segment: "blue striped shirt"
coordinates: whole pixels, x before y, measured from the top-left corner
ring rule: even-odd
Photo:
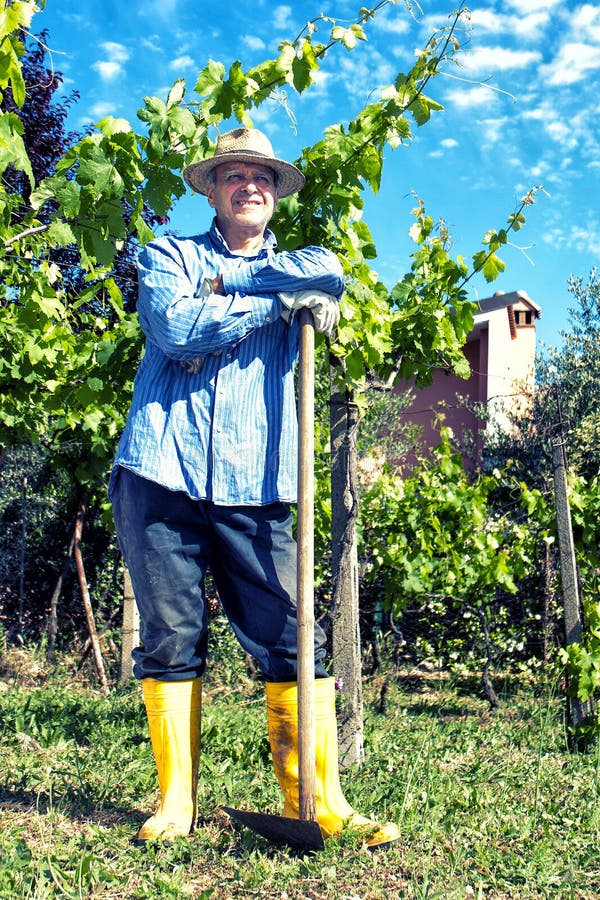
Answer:
[[[297,436],[294,371],[298,348],[298,328],[284,322],[277,293],[312,288],[340,297],[344,286],[342,269],[336,256],[320,246],[276,254],[274,235],[267,229],[263,247],[257,256],[243,257],[230,252],[214,221],[209,232],[191,238],[163,237],[150,242],[140,254],[138,315],[146,340],[145,352],[135,379],[132,404],[117,451],[111,486],[120,465],[169,489],[187,492],[190,497],[225,505],[261,505],[280,500],[291,503],[296,500]],[[203,280],[222,273],[227,296],[209,294],[201,297]]]

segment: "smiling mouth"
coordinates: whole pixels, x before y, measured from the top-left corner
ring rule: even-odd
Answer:
[[[252,200],[238,200],[240,201],[235,201],[234,206],[238,208],[245,209],[245,208],[252,209],[257,209],[261,208],[262,204],[258,201]]]

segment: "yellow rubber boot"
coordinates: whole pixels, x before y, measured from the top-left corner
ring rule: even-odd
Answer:
[[[200,748],[201,708],[201,679],[169,682],[146,678],[141,681],[152,747],[156,763],[161,797],[160,805],[154,815],[146,821],[138,832],[136,840],[140,842],[157,838],[167,841],[190,833],[195,823],[198,767]]]
[[[394,823],[380,824],[355,812],[343,795],[339,779],[337,727],[335,711],[335,683],[333,678],[316,679],[315,687],[316,749],[316,804],[317,820],[324,838],[339,832],[346,826],[365,832],[365,843],[369,849],[383,848],[400,838],[400,831]],[[292,818],[299,818],[298,779],[298,707],[297,684],[293,682],[283,683],[266,683],[268,725],[270,742],[276,776],[284,795],[283,815]]]

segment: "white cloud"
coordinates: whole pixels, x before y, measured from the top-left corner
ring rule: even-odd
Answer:
[[[562,45],[554,61],[544,68],[549,85],[564,85],[573,84],[584,79],[589,71],[600,68],[600,54],[597,47],[583,42],[572,42]]]
[[[593,205],[585,202],[579,204],[574,212],[573,208],[566,210],[559,207],[550,212],[549,219],[541,235],[543,241],[551,246],[553,250],[570,250],[573,254],[581,253],[591,256],[592,260],[600,258],[600,222]],[[570,272],[575,270],[576,264],[570,262]],[[557,197],[562,183],[557,181]]]
[[[574,225],[566,238],[566,246],[570,249],[579,249],[584,248],[596,257],[600,256],[600,227],[597,221],[591,220],[582,225]]]
[[[244,35],[242,39],[243,44],[251,50],[261,50],[265,49],[265,43],[260,37],[252,35]]]
[[[546,164],[540,163],[539,164],[531,166],[528,171],[529,176],[533,179],[538,180],[541,178],[543,178],[547,170]]]
[[[545,129],[549,136],[556,142],[573,148],[577,144],[577,140],[573,141],[572,134],[572,130],[570,126],[567,122],[560,120],[551,121],[545,122]]]
[[[469,88],[449,91],[446,97],[449,102],[462,109],[466,109],[474,107],[479,107],[487,105],[494,105],[496,98],[493,91],[483,86],[478,86]]]
[[[542,104],[542,105],[528,110],[524,109],[522,113],[523,118],[539,121],[543,121],[552,112],[547,104]]]
[[[541,31],[550,19],[549,13],[545,10],[522,16],[499,14],[487,9],[477,9],[472,12],[471,19],[474,32],[487,31],[493,34],[506,33],[519,36],[528,40],[533,40],[539,37]]]
[[[330,73],[326,72],[321,69],[312,72],[312,77],[315,88],[320,88],[325,89],[326,85],[330,80]]]
[[[556,167],[565,168],[568,160],[570,176],[578,179],[582,177],[585,167],[589,166],[590,161],[600,159],[600,140],[596,129],[589,124],[597,118],[597,110],[591,105],[584,102],[575,113],[570,105],[568,113],[549,102],[542,107],[546,113],[541,120],[544,129],[558,153]],[[585,193],[588,200],[597,193],[597,187],[591,181]]]
[[[403,8],[395,15],[393,11],[388,11],[375,17],[371,23],[367,27],[385,31],[386,34],[406,34],[410,29],[410,20]]]
[[[142,46],[153,52],[162,52],[162,48],[160,45],[160,39],[158,35],[152,35],[154,36],[144,37],[140,38],[140,42]]]
[[[510,17],[508,31],[512,31],[518,36],[531,40],[536,39],[539,35],[542,29],[550,22],[551,18],[548,12],[543,11],[520,17],[518,16]]]
[[[556,226],[554,227],[548,227],[542,231],[541,238],[543,242],[549,244],[551,247],[556,248],[564,246],[566,242],[564,229]]]
[[[178,17],[178,10],[179,0],[147,0],[147,3],[141,7],[141,14],[149,17],[153,19],[158,18],[172,21]]]
[[[275,119],[278,109],[278,104],[274,101],[268,100],[264,103],[261,106],[251,111],[251,117],[255,125],[269,125],[269,132],[272,136],[273,131],[277,129]]]
[[[191,56],[187,55],[183,55],[174,59],[168,64],[171,69],[181,70],[186,68],[190,68],[195,65],[195,61]]]
[[[498,117],[494,118],[489,118],[478,120],[478,125],[481,130],[483,143],[487,146],[493,146],[498,144],[502,139],[506,132],[507,127],[509,123],[507,117]]]
[[[477,30],[481,29],[495,33],[504,30],[503,24],[504,16],[496,13],[490,9],[476,9],[471,12],[471,24]]]
[[[345,90],[352,99],[352,105],[348,110],[349,117],[355,113],[357,103],[364,103],[379,99],[374,94],[395,79],[397,73],[391,62],[376,51],[372,51],[368,54],[359,56],[357,52],[338,57],[336,71],[336,82],[342,84]]]
[[[571,34],[574,43],[583,40],[586,44],[600,44],[600,5],[585,4],[576,10],[569,21]]]
[[[130,58],[130,53],[124,45],[114,42],[105,42],[99,45],[104,51],[107,57],[112,61],[118,63],[126,62]]]
[[[496,70],[504,71],[513,69],[522,69],[541,60],[541,54],[537,51],[515,50],[497,47],[480,47],[461,58],[461,62],[468,71],[484,73]]]
[[[114,104],[106,102],[98,102],[90,107],[90,115],[96,120],[102,119],[103,117],[115,114],[115,108]]]
[[[515,9],[519,15],[525,15],[542,10],[551,10],[562,3],[562,0],[508,0],[509,5]]]
[[[167,85],[163,85],[152,90],[153,95],[162,98],[166,101],[172,86],[171,83]]]
[[[586,126],[586,115],[571,115],[567,120],[553,102],[547,100],[536,107],[522,112],[523,120],[539,122],[553,142],[559,144],[562,152],[575,149],[580,145],[585,136]]]
[[[600,7],[589,4],[585,4],[576,11],[571,19],[571,26],[574,31],[586,30],[586,36],[590,38],[589,29],[598,27],[600,24]],[[594,39],[598,38],[594,34]]]
[[[99,61],[92,64],[92,68],[97,71],[103,81],[113,81],[122,71],[122,67],[118,62],[104,61]]]
[[[440,149],[434,150],[428,154],[430,158],[440,158],[444,156],[444,151],[455,148],[455,147],[459,146],[459,142],[453,138],[446,138],[440,141]]]
[[[277,31],[286,30],[289,24],[292,11],[292,7],[288,5],[279,5],[273,10],[271,22],[272,27]]]
[[[96,62],[92,64],[91,68],[97,71],[103,81],[113,81],[123,72],[123,64],[128,60],[130,55],[127,49],[124,45],[114,42],[105,42],[100,45],[107,58]]]

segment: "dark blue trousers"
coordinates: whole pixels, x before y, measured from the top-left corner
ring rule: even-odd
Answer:
[[[113,493],[113,510],[119,543],[130,574],[140,617],[140,646],[133,651],[135,677],[152,677],[161,680],[183,680],[200,676],[205,671],[208,639],[208,619],[204,586],[206,571],[210,568],[224,610],[242,647],[254,658],[267,681],[294,681],[297,673],[296,545],[292,535],[292,515],[286,503],[276,503],[263,506],[219,506],[207,501],[194,501],[185,492],[174,492],[121,467]],[[325,634],[315,624],[315,676],[324,678]]]

